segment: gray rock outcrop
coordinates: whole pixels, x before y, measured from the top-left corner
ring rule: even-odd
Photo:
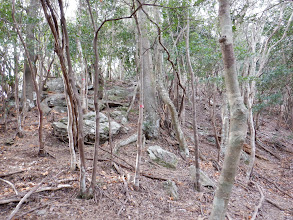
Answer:
[[[150,146],[147,150],[148,153],[151,159],[155,162],[165,167],[169,168],[176,169],[177,163],[178,163],[178,159],[176,155],[170,152],[163,149],[159,146],[155,145],[156,146]]]
[[[84,136],[84,141],[90,143],[94,143],[95,139],[95,131],[96,127],[95,118],[95,112],[88,112],[90,113],[84,115],[83,120],[84,118],[84,130],[83,128]],[[68,118],[66,117],[64,118],[63,118],[59,121],[53,123],[53,131],[54,135],[58,137],[59,139],[67,141],[68,139],[67,128]],[[99,114],[100,118],[100,125],[99,129],[100,135],[100,142],[102,143],[108,140],[109,138],[109,123],[108,119],[106,115],[100,112]],[[120,132],[121,126],[120,124],[112,120],[111,121],[111,131],[113,136],[118,134]]]

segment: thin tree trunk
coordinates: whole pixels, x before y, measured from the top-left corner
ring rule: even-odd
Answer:
[[[226,94],[224,94],[222,107],[221,108],[222,127],[221,132],[221,153],[225,153],[226,148],[229,137],[229,115],[227,99]]]
[[[181,128],[178,116],[178,114],[174,105],[174,104],[170,98],[163,84],[162,80],[162,76],[159,76],[157,82],[158,87],[157,89],[163,101],[168,107],[170,111],[172,122],[175,131],[176,137],[179,143],[179,146],[180,152],[184,158],[188,156],[189,156],[189,151],[187,143],[183,132]]]
[[[135,170],[134,185],[135,189],[139,191],[140,171],[140,167],[141,157],[143,132],[142,129],[144,110],[143,112],[144,106],[144,70],[143,49],[143,42],[141,28],[136,15],[134,16],[137,28],[138,39],[139,51],[139,65],[137,68],[139,75],[139,81],[140,79],[139,86],[140,90],[139,109],[138,127],[137,148],[137,153]]]
[[[224,220],[225,218],[229,200],[234,182],[242,148],[244,142],[246,137],[247,127],[247,110],[244,104],[243,99],[241,96],[236,69],[236,63],[233,46],[233,41],[232,24],[230,14],[230,9],[229,0],[219,0],[219,15],[221,34],[222,37],[219,40],[221,47],[224,65],[225,77],[225,82],[227,90],[228,99],[230,107],[231,117],[230,133],[222,170],[219,180],[218,187],[215,194],[212,210],[210,217],[211,220]]]
[[[13,0],[13,6],[12,15],[15,27],[15,28],[24,48],[28,63],[29,63],[29,67],[32,74],[32,77],[33,83],[37,98],[37,106],[39,114],[39,125],[38,129],[39,137],[39,153],[38,151],[39,156],[46,156],[46,153],[44,148],[43,135],[43,112],[41,108],[40,95],[39,90],[36,79],[36,70],[33,64],[31,58],[30,60],[30,55],[26,44],[22,36],[21,30],[20,29],[16,21],[15,16],[15,0]]]
[[[82,198],[85,196],[86,190],[85,176],[86,172],[85,163],[84,148],[83,125],[83,115],[78,93],[73,75],[72,66],[70,55],[69,46],[69,39],[67,29],[66,21],[64,13],[64,9],[62,0],[58,0],[59,4],[60,14],[60,21],[62,29],[62,36],[60,33],[56,14],[49,2],[50,1],[40,0],[43,8],[44,13],[53,35],[55,40],[55,50],[59,58],[61,68],[66,85],[65,87],[67,90],[70,100],[72,104],[72,110],[74,114],[74,118],[77,130],[77,142],[79,151],[80,159],[80,195]],[[47,13],[50,12],[50,15]],[[62,37],[62,40],[59,38]]]
[[[213,99],[213,105],[211,110],[212,114],[211,112],[212,123],[213,127],[214,135],[215,140],[218,151],[217,159],[218,163],[220,160],[220,156],[221,148],[220,143],[218,138],[218,134],[216,124],[215,111],[216,103],[215,105],[216,88],[215,83],[213,83],[213,87],[212,91]]]
[[[99,58],[97,44],[98,36],[98,32],[92,13],[91,4],[90,6],[89,0],[87,0],[88,8],[92,23],[94,32],[95,32],[93,43],[94,51],[94,58],[95,56],[94,63],[94,95],[95,117],[96,124],[95,137],[94,151],[93,166],[93,170],[91,183],[88,192],[88,197],[92,197],[95,190],[96,182],[97,164],[98,158],[99,138],[99,102],[98,104],[99,96],[99,88],[100,84],[99,82],[101,75],[100,69],[99,66]]]
[[[75,132],[74,123],[74,115],[72,109],[72,105],[70,101],[69,95],[67,91],[69,90],[67,89],[64,91],[67,105],[67,109],[68,121],[67,128],[69,143],[70,156],[71,156],[70,164],[70,168],[73,172],[76,168],[77,162],[76,158],[75,147],[75,141],[74,136]],[[64,82],[65,87],[66,85],[66,83]],[[63,79],[64,80],[64,76]]]
[[[252,173],[255,160],[255,151],[256,147],[255,142],[255,130],[253,117],[253,113],[252,109],[254,97],[254,91],[250,91],[252,90],[255,90],[254,84],[256,83],[253,81],[251,87],[253,87],[250,90],[249,82],[247,86],[248,104],[248,122],[250,133],[250,141],[251,151],[249,163],[247,172],[246,173],[246,181],[248,182]]]
[[[188,66],[189,73],[191,76],[192,96],[192,112],[193,116],[192,120],[194,139],[194,144],[195,158],[194,162],[196,170],[195,189],[200,192],[200,185],[199,181],[200,177],[199,155],[199,142],[198,138],[197,121],[197,113],[196,108],[197,110],[196,103],[196,88],[195,88],[197,85],[194,78],[194,74],[193,69],[191,64],[189,46],[189,34],[190,30],[189,19],[189,12],[187,12],[187,20],[186,39],[186,58]]]
[[[19,66],[18,60],[18,56],[16,43],[15,41],[14,48],[14,63],[15,67],[14,71],[15,83],[15,105],[16,109],[17,127],[17,136],[21,138],[23,137],[23,133],[21,123],[21,116],[19,110],[19,97],[18,95],[19,91],[18,86],[19,86],[18,75],[18,64]]]

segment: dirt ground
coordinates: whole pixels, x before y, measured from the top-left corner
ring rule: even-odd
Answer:
[[[132,184],[128,181],[134,173],[129,169],[124,167],[130,167],[122,159],[134,166],[136,157],[136,144],[130,144],[120,149],[119,155],[113,159],[120,165],[120,173],[111,167],[109,154],[100,150],[97,179],[97,191],[94,199],[84,200],[77,198],[79,185],[79,171],[69,171],[70,159],[68,144],[59,140],[53,136],[51,127],[52,115],[46,116],[44,131],[46,151],[52,156],[44,157],[38,157],[38,123],[37,110],[33,109],[28,115],[25,124],[23,138],[15,138],[16,126],[15,118],[11,117],[7,131],[0,130],[0,219],[6,219],[16,206],[17,202],[4,202],[10,198],[15,198],[15,190],[3,179],[12,183],[19,194],[23,195],[47,177],[40,187],[43,191],[32,194],[15,215],[15,219],[208,219],[211,209],[215,189],[207,188],[202,188],[202,192],[196,192],[193,188],[189,174],[189,167],[193,162],[192,141],[187,137],[191,152],[191,157],[184,161],[179,155],[177,142],[165,129],[159,139],[154,141],[147,141],[142,158],[142,172],[148,175],[141,177],[141,191],[134,191]],[[242,159],[228,209],[228,219],[250,219],[260,201],[261,196],[258,187],[262,190],[264,197],[256,219],[293,220],[293,132],[284,125],[277,126],[277,115],[266,115],[261,118],[261,124],[257,134],[262,146],[257,145],[257,156],[252,178],[253,183],[246,185],[245,180],[247,165]],[[213,135],[209,111],[205,107],[204,98],[199,108],[199,127],[205,132],[200,134],[200,152],[208,160],[200,162],[201,169],[205,171],[217,183],[223,158],[217,163],[217,149],[215,145],[208,137]],[[178,155],[180,159],[176,170],[167,169],[153,163],[147,154],[146,148],[155,144]],[[179,201],[167,195],[163,186],[164,179],[169,179],[175,181],[178,187],[179,195]],[[127,134],[122,134],[114,138],[114,144],[136,132],[137,112],[133,111],[131,115]],[[89,184],[92,170],[92,158],[93,146],[85,145],[87,173],[87,184]],[[192,135],[191,124],[187,121],[183,130],[188,137]],[[108,143],[102,145],[103,149],[110,151]],[[190,108],[185,117],[191,118]],[[64,116],[60,113],[56,118]]]

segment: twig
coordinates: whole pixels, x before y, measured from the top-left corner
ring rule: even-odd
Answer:
[[[258,140],[257,141],[258,146],[259,146],[266,151],[278,159],[281,160],[280,156],[279,155],[275,155],[277,154],[273,152],[265,147],[263,143]]]
[[[31,209],[26,212],[23,213],[17,216],[18,219],[20,219],[20,217],[24,216],[30,213],[35,211],[36,210],[43,208],[53,203],[54,202],[50,202],[50,203],[36,207]]]
[[[282,189],[274,182],[261,175],[259,175],[259,176],[267,181],[275,186],[275,188],[276,188],[281,192],[293,199],[293,196]]]
[[[9,173],[4,174],[0,174],[0,178],[9,176],[15,174],[24,172],[27,170],[21,170],[17,171]]]
[[[271,200],[267,198],[265,200],[272,205],[281,210],[284,211],[285,209],[281,207],[277,204]]]
[[[8,184],[12,187],[16,194],[17,196],[19,194],[14,185],[14,184],[7,180],[0,178],[0,180]]]
[[[228,212],[227,211],[226,216],[228,219],[229,220],[233,220],[231,216],[230,216]]]
[[[259,208],[260,209],[265,198],[265,197],[261,188],[257,183],[254,183],[257,187],[261,196],[259,203],[255,208],[255,210],[252,216],[251,220],[255,220],[258,213]]]
[[[275,182],[271,182],[278,190],[288,196],[292,199],[293,199],[293,196],[285,191],[286,190],[281,189]]]
[[[36,192],[39,187],[46,181],[49,179],[55,178],[63,172],[64,172],[64,170],[60,172],[56,175],[50,178],[48,177],[50,176],[45,177],[40,183],[35,186],[21,199],[16,207],[11,213],[8,218],[8,220],[11,220],[15,215],[27,198],[35,192]]]

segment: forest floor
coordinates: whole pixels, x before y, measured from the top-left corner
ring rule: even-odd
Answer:
[[[157,140],[147,141],[142,154],[142,172],[147,175],[141,177],[141,188],[138,192],[134,190],[132,184],[122,178],[134,175],[133,170],[129,169],[129,164],[135,166],[136,154],[136,143],[130,144],[120,149],[118,157],[113,158],[120,165],[119,172],[111,167],[109,154],[99,149],[99,158],[97,180],[97,193],[94,199],[86,200],[78,199],[79,185],[79,171],[69,171],[70,163],[70,156],[68,144],[57,139],[52,133],[52,121],[65,115],[55,113],[55,119],[50,115],[45,118],[44,134],[46,151],[52,156],[44,157],[38,157],[38,116],[36,108],[29,112],[26,119],[23,138],[15,138],[16,128],[16,120],[11,116],[7,131],[0,130],[0,219],[6,219],[16,206],[22,196],[44,179],[44,182],[36,193],[32,194],[15,215],[15,219],[202,219],[208,219],[211,210],[215,189],[202,187],[202,192],[196,192],[193,188],[189,173],[189,167],[193,164],[192,127],[188,119],[192,118],[191,109],[187,108],[184,130],[190,147],[191,155],[186,161],[179,156],[177,140],[164,129]],[[293,132],[281,122],[277,127],[279,116],[266,114],[261,117],[257,137],[259,141],[256,161],[252,176],[252,182],[247,185],[245,178],[247,163],[241,159],[228,210],[228,219],[251,219],[255,209],[259,204],[261,197],[259,189],[263,192],[264,198],[256,219],[293,220]],[[207,173],[217,183],[224,158],[217,162],[217,148],[212,139],[213,131],[207,98],[203,95],[198,108],[198,126],[202,131],[199,136],[201,154],[207,159],[200,162],[201,169]],[[150,145],[159,145],[165,149],[174,153],[178,156],[179,160],[176,170],[167,169],[155,164],[150,160],[146,150]],[[137,120],[138,114],[136,110],[130,113],[130,119],[127,125],[129,131],[114,138],[114,144],[137,132]],[[163,182],[168,179],[173,180],[178,187],[179,199],[175,200],[167,194],[163,186]],[[87,173],[87,185],[91,179],[93,145],[85,145]],[[14,188],[2,180],[8,181],[13,184],[20,196],[16,198]],[[109,144],[105,143],[101,147],[110,152]],[[220,109],[218,104],[216,110],[220,115]],[[220,128],[220,121],[216,122]],[[120,159],[124,159],[128,164]]]

